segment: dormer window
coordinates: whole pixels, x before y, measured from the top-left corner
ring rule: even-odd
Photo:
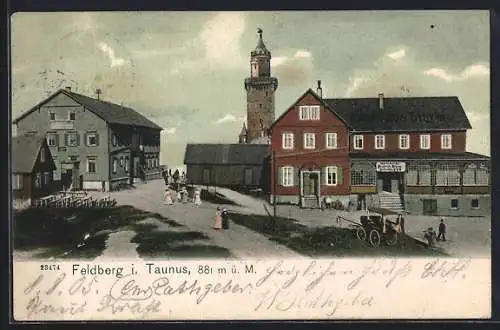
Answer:
[[[308,105],[304,106],[300,106],[299,109],[299,119],[302,120],[320,120],[320,106],[318,105]]]

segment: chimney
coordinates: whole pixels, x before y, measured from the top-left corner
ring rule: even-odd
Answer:
[[[382,110],[384,109],[384,95],[383,93],[379,93],[378,95],[379,101],[379,109]]]
[[[65,87],[66,91],[71,92],[71,88],[72,87],[69,86]]]
[[[100,95],[102,92],[102,90],[100,89],[96,89],[97,100],[100,100]]]
[[[318,94],[321,99],[322,97],[322,93],[321,80],[318,80],[317,83],[317,94]]]

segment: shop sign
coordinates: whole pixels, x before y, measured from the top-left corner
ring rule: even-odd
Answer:
[[[405,162],[377,162],[376,165],[376,171],[379,172],[405,172],[406,169]]]

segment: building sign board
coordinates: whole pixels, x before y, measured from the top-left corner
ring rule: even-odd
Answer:
[[[377,162],[376,165],[376,171],[379,172],[405,172],[406,169],[405,162]]]

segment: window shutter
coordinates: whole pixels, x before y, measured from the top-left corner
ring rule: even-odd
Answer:
[[[343,184],[343,167],[341,166],[337,166],[337,185],[339,186]]]
[[[95,133],[95,136],[96,146],[99,146],[99,137],[98,133]]]
[[[325,185],[328,184],[328,179],[327,175],[328,175],[327,171],[327,167],[323,167],[323,168],[322,172],[324,177],[324,181],[323,181]]]
[[[69,137],[68,134],[64,134],[64,146],[68,146],[69,143],[68,142]]]
[[[59,134],[54,134],[55,144],[55,146],[59,146],[60,143],[59,138]]]
[[[80,134],[78,133],[76,133],[76,145],[79,146],[80,146]]]
[[[283,178],[283,169],[282,167],[278,167],[277,172],[277,185],[283,186],[283,180],[282,182]]]
[[[84,133],[83,136],[84,140],[83,143],[85,146],[89,146],[88,139],[88,133]]]

